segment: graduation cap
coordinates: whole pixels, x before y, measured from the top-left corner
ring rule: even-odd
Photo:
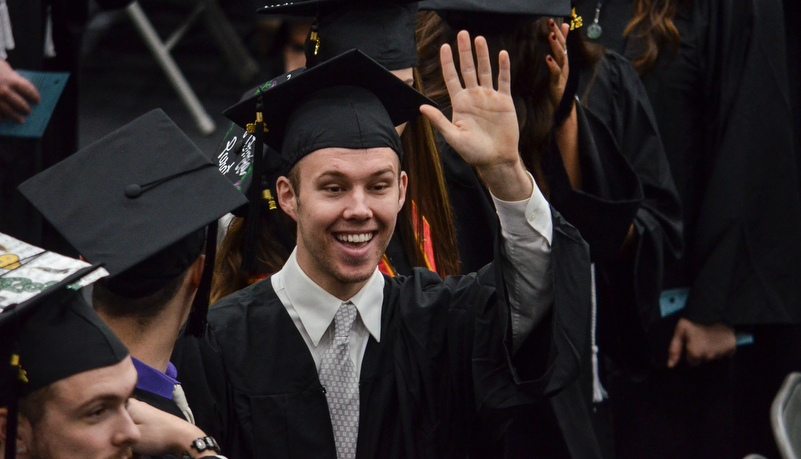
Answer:
[[[401,158],[403,153],[399,136],[394,127],[419,115],[419,106],[425,104],[436,106],[434,102],[412,88],[358,49],[353,49],[311,68],[286,74],[246,93],[237,104],[224,111],[225,116],[256,135],[254,151],[259,152],[262,141],[281,155],[280,170],[283,176],[304,156],[317,150],[332,147],[360,149],[378,147],[391,147]],[[255,240],[256,224],[260,210],[252,198],[245,233],[245,245],[250,248]],[[253,272],[253,255],[246,250],[243,254],[243,269]],[[254,156],[254,177],[261,177],[265,169],[260,162],[260,154]],[[258,199],[259,190],[251,187],[249,197],[254,196]]]
[[[419,3],[420,10],[433,10],[455,30],[469,30],[472,35],[500,33],[505,32],[534,21],[540,17],[571,17],[571,11],[570,0],[426,0]]]
[[[86,302],[76,287],[77,282],[97,269],[97,265],[84,268],[49,286],[33,297],[21,303],[8,305],[0,313],[0,404],[8,409],[8,419],[6,435],[6,458],[15,457],[16,449],[18,400],[53,383],[79,373],[117,364],[129,354],[128,350]],[[0,280],[14,270],[9,270],[0,275]]]
[[[200,255],[205,239],[206,245],[206,266],[187,329],[191,334],[200,334],[204,325],[216,246],[216,219],[247,201],[218,171],[216,167],[159,108],[142,116],[23,183],[19,189],[57,230],[91,263],[102,263],[110,275],[106,283],[109,289],[123,297],[140,298],[153,294],[183,273]]]
[[[358,49],[391,71],[417,66],[417,54],[415,36],[418,9],[416,0],[306,0],[284,2],[269,4],[258,10],[262,13],[309,17],[315,19],[306,46],[307,67],[312,67],[318,63],[332,58],[352,49]]]

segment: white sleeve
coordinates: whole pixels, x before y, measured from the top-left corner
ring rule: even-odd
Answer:
[[[492,196],[501,225],[503,259],[501,263],[509,298],[513,337],[513,347],[516,351],[531,331],[539,322],[551,306],[553,299],[553,286],[551,268],[551,245],[553,233],[553,225],[550,206],[529,173],[533,185],[532,195],[526,200],[514,202],[503,201]]]

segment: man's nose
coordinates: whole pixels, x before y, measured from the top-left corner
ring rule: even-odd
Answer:
[[[372,218],[373,213],[369,203],[369,197],[363,188],[355,188],[350,194],[347,205],[343,213],[343,217],[346,219],[364,220]]]

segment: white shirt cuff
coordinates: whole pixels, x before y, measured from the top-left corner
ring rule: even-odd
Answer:
[[[533,184],[532,194],[528,199],[513,202],[500,200],[490,193],[496,208],[503,229],[511,234],[525,234],[532,228],[551,244],[553,235],[553,223],[549,204],[538,187],[531,174],[527,172]]]

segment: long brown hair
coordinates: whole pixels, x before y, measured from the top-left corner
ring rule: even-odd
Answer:
[[[245,236],[245,217],[234,217],[229,224],[225,236],[218,246],[216,255],[210,302],[215,302],[247,286],[253,282],[251,278],[252,273],[245,272],[241,268],[243,247]],[[286,247],[295,241],[296,226],[294,221],[281,210],[279,205],[273,210],[264,209],[260,214],[259,230],[254,249],[257,272],[266,274],[278,271],[290,255],[293,245]]]
[[[429,226],[431,241],[427,241],[432,245],[437,273],[442,277],[461,273],[456,235],[453,223],[453,218],[441,163],[433,130],[428,120],[422,116],[418,116],[408,124],[401,138],[404,154],[402,168],[410,177],[407,193],[407,200],[399,215],[398,226],[404,246],[404,251],[413,267],[426,267],[425,257],[422,249],[425,225],[423,218],[413,218],[412,201],[415,205],[419,216],[424,217]],[[414,68],[414,88],[422,92],[421,79],[418,70]]]
[[[492,61],[493,81],[497,81],[498,69],[497,53],[504,49],[510,54],[512,90],[520,129],[519,149],[524,162],[547,197],[548,196],[545,175],[548,165],[548,149],[554,109],[548,99],[550,75],[545,59],[550,50],[548,39],[547,17],[500,35],[486,35]],[[456,50],[456,31],[434,12],[421,12],[418,21],[417,37],[420,62],[419,68],[425,93],[444,108],[450,108],[450,99],[441,73],[439,48],[446,43]],[[458,53],[454,53],[454,59],[458,69]]]
[[[643,52],[633,59],[632,63],[639,74],[643,75],[653,68],[659,55],[668,47],[672,48],[675,54],[678,50],[680,43],[680,35],[673,21],[676,13],[682,8],[689,4],[691,0],[636,0],[634,16],[629,23],[623,33],[623,37],[644,40]]]

